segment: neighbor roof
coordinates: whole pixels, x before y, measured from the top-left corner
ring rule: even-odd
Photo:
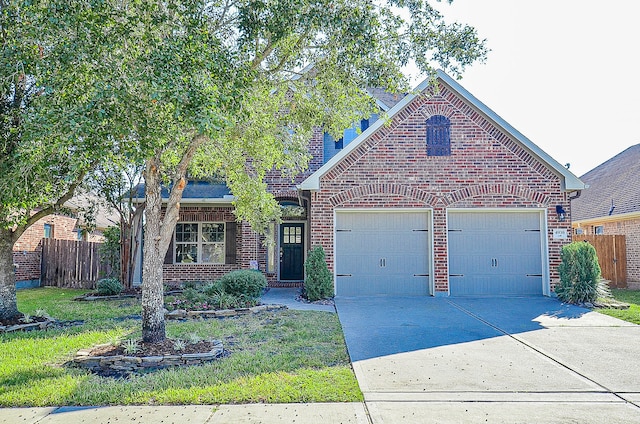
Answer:
[[[443,71],[437,70],[437,76],[438,81],[451,89],[486,118],[517,141],[529,152],[562,178],[564,191],[571,191],[583,190],[585,187],[584,183],[568,170],[504,120],[465,89]],[[318,170],[310,176],[297,187],[301,190],[320,190],[320,178],[328,172],[345,157],[373,134],[382,126],[400,112],[407,106],[429,86],[430,78],[427,78],[411,93],[404,97],[387,112],[389,119],[379,119]]]
[[[572,217],[573,221],[640,212],[640,143],[628,148],[580,177],[583,182],[588,185],[588,189],[584,190],[579,198],[572,201]],[[612,203],[614,207],[611,212]]]

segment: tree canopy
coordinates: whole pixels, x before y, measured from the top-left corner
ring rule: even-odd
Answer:
[[[31,103],[20,108],[23,118],[15,145],[20,152],[4,150],[19,159],[3,164],[2,174],[25,177],[24,186],[43,183],[30,191],[12,185],[15,200],[0,204],[0,216],[6,228],[18,211],[30,211],[43,202],[33,199],[55,199],[65,189],[56,189],[56,180],[68,188],[98,160],[143,165],[146,188],[146,214],[143,292],[143,337],[149,341],[164,338],[164,322],[161,316],[162,272],[161,260],[169,245],[187,176],[221,175],[235,196],[236,215],[260,231],[280,213],[274,198],[267,192],[263,177],[274,168],[291,177],[308,163],[307,143],[314,127],[323,127],[334,136],[374,111],[374,103],[363,88],[378,87],[397,92],[409,89],[401,68],[412,61],[428,76],[438,65],[458,77],[466,65],[485,58],[486,48],[472,27],[449,23],[425,0],[396,0],[373,2],[366,0],[167,0],[156,2],[141,0],[31,1],[3,0],[3,28],[8,35],[3,46],[6,69],[21,69],[13,81],[2,86],[3,101],[17,101],[8,90],[26,82],[33,84]],[[163,216],[160,185],[171,185],[170,195]],[[39,172],[24,172],[27,163],[33,163]],[[40,155],[27,159],[18,155]],[[20,19],[11,21],[11,13]]]

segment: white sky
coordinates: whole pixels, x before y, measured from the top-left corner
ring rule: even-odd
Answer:
[[[452,5],[434,3],[449,22],[456,21],[474,26],[482,39],[486,38],[491,51],[485,64],[476,64],[466,70],[460,83],[481,101],[562,164],[570,163],[572,173],[580,176],[632,145],[640,143],[640,22],[640,4],[633,0],[547,0],[527,1],[505,0],[455,0]]]

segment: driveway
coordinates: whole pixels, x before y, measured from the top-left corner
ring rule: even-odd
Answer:
[[[542,297],[516,298],[353,297],[336,299],[336,306],[356,375],[364,396],[372,423],[469,422],[557,422],[602,423],[613,422],[640,423],[640,327],[578,307],[563,304],[554,299]]]

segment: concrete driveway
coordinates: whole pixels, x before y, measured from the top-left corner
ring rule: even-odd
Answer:
[[[554,299],[541,297],[515,298],[357,297],[336,299],[336,305],[357,379],[364,394],[366,406],[372,423],[474,422],[525,423],[640,423],[640,327],[581,308],[565,305]]]

